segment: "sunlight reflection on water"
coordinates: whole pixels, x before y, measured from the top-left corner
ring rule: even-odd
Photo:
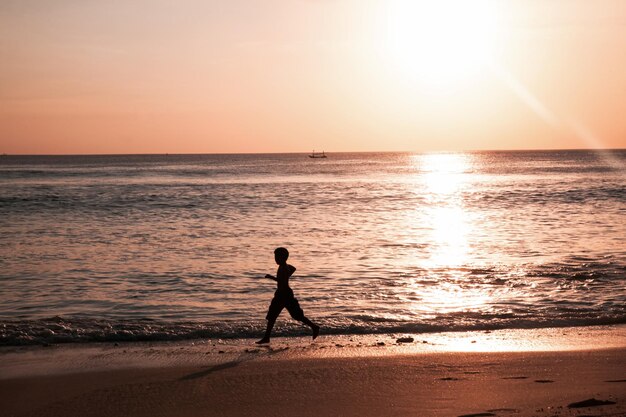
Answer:
[[[421,186],[426,192],[425,199],[428,203],[421,218],[425,220],[428,233],[428,256],[415,260],[421,267],[430,271],[436,280],[440,280],[440,285],[424,287],[413,282],[415,292],[421,294],[419,303],[413,303],[412,309],[417,313],[428,314],[428,313],[443,314],[481,307],[492,301],[492,297],[487,288],[477,286],[469,287],[463,284],[462,278],[448,279],[444,276],[436,277],[439,271],[446,271],[446,275],[452,270],[470,262],[468,236],[476,226],[472,223],[469,211],[460,192],[472,193],[474,159],[471,154],[434,154],[416,155],[411,158],[415,169],[421,173]]]
[[[472,226],[468,219],[468,209],[458,191],[462,189],[466,192],[471,192],[471,175],[472,156],[467,154],[427,154],[414,157],[414,162],[422,173],[422,180],[427,189],[426,199],[429,203],[425,216],[430,234],[429,258],[422,261],[422,266],[426,268],[441,267],[453,267],[465,264],[468,259],[467,255],[469,250],[467,238]]]

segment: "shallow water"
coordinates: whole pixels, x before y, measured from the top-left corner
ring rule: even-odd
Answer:
[[[330,154],[326,160],[312,160],[301,154],[271,155],[173,155],[29,157],[7,156],[0,158],[0,341],[9,344],[49,341],[152,340],[197,337],[253,337],[261,331],[274,283],[261,277],[275,271],[272,250],[277,246],[287,246],[297,270],[291,284],[306,314],[323,325],[326,332],[341,334],[561,326],[626,323],[626,152],[551,151],[441,154]],[[307,331],[284,316],[278,322],[277,334],[300,334]]]

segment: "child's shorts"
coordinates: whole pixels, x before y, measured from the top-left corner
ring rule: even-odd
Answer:
[[[266,316],[266,320],[275,320],[285,307],[293,319],[300,321],[304,318],[304,314],[296,298],[295,298],[292,289],[287,291],[276,291],[270,305]]]

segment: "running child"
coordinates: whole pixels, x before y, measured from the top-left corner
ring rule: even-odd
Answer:
[[[280,247],[274,250],[275,261],[278,265],[276,277],[269,274],[264,276],[277,282],[277,288],[266,315],[267,325],[266,331],[264,337],[255,343],[260,344],[266,344],[270,342],[271,332],[277,318],[283,309],[286,308],[292,318],[305,324],[311,327],[313,333],[312,338],[315,339],[319,334],[320,327],[304,316],[303,312],[289,285],[289,279],[297,269],[293,266],[286,263],[290,253],[286,248]]]

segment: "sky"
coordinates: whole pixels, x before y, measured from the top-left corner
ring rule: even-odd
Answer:
[[[626,148],[626,2],[622,0],[474,0],[378,0],[250,0],[208,1],[138,0],[130,1],[68,0],[3,0],[0,4],[0,154],[215,153],[381,151],[447,151],[507,149]]]

